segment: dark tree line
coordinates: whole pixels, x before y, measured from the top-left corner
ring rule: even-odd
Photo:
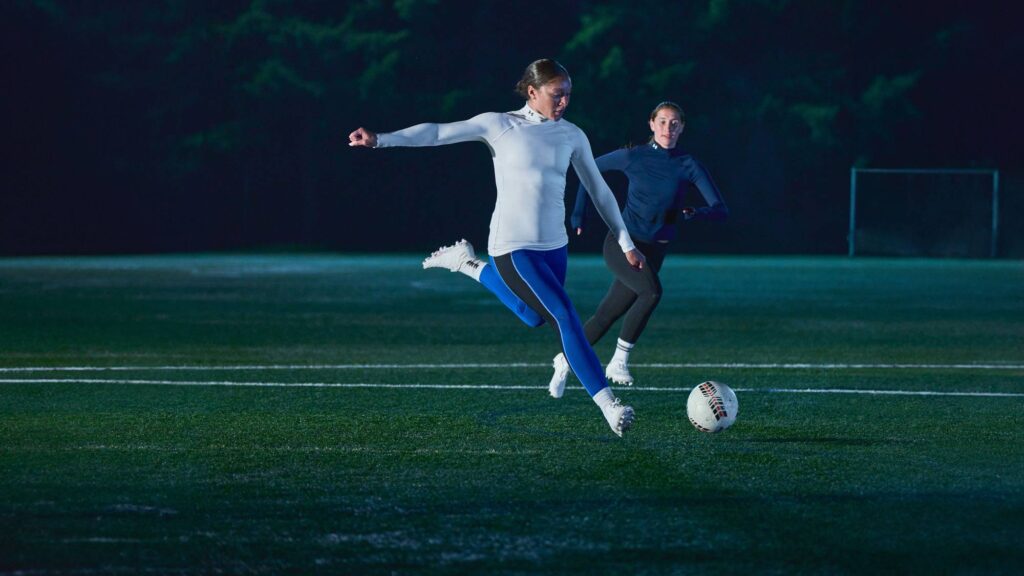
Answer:
[[[423,121],[450,121],[521,105],[511,89],[526,63],[543,56],[557,57],[573,74],[574,98],[567,117],[587,131],[596,153],[647,139],[646,115],[659,100],[674,99],[688,111],[687,130],[681,142],[708,165],[734,212],[726,226],[689,226],[679,251],[748,252],[844,252],[849,166],[999,167],[1012,187],[1022,164],[1010,143],[1013,128],[1021,125],[1019,75],[1022,39],[999,3],[885,3],[856,0],[649,1],[514,3],[415,0],[330,2],[296,0],[105,2],[82,0],[15,0],[2,4],[7,166],[0,206],[0,252],[9,254],[241,249],[297,246],[345,251],[400,250],[419,252],[464,235],[482,243],[493,202],[493,178],[486,148],[470,144],[422,150],[355,151],[346,146],[347,132],[360,125],[383,132]],[[581,247],[597,247],[597,234]]]

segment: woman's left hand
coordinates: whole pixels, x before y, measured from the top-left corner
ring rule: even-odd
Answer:
[[[646,262],[644,255],[638,250],[635,248],[625,253],[625,256],[630,265],[637,270],[642,270]]]
[[[377,135],[373,132],[361,127],[349,134],[349,146],[356,147],[364,147],[375,148],[377,144]]]

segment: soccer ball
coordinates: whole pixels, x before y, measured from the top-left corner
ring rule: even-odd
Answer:
[[[733,390],[727,385],[713,381],[706,381],[696,386],[689,395],[687,402],[687,413],[690,421],[700,432],[715,433],[723,431],[734,423],[738,412],[738,400]]]

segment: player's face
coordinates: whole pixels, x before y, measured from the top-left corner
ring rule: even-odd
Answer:
[[[670,108],[661,108],[657,113],[654,119],[649,122],[650,128],[653,134],[654,140],[662,147],[667,149],[674,148],[680,135],[682,134],[685,124],[681,121],[677,112]]]
[[[533,109],[550,120],[560,120],[569,104],[572,87],[570,79],[565,78],[558,78],[538,88],[528,87],[529,104]]]

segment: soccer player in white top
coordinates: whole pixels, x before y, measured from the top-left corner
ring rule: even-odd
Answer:
[[[614,197],[597,168],[587,136],[575,125],[562,119],[570,99],[572,84],[567,70],[554,60],[542,59],[529,64],[516,90],[527,102],[520,110],[504,113],[484,113],[464,121],[444,124],[421,124],[390,133],[377,134],[361,127],[351,133],[349,146],[376,148],[399,146],[432,146],[479,140],[489,147],[493,160],[498,200],[491,218],[487,263],[476,258],[471,245],[466,240],[441,249],[424,262],[424,267],[443,267],[464,273],[480,282],[531,327],[546,322],[556,330],[569,365],[601,410],[611,429],[620,436],[634,424],[633,408],[621,404],[611,392],[600,361],[586,339],[580,320],[564,288],[568,238],[565,225],[565,175],[571,162],[630,265],[639,270],[644,266],[644,256],[636,249],[626,229]]]

